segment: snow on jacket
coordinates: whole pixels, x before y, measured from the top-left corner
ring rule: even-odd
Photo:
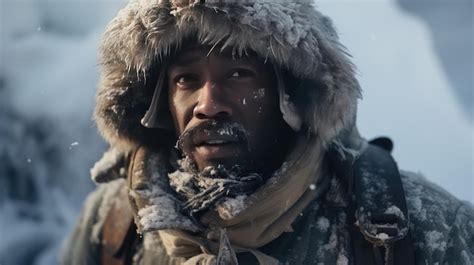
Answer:
[[[163,130],[143,127],[140,122],[150,104],[159,72],[163,70],[161,60],[177,50],[182,42],[194,36],[202,45],[232,47],[238,54],[248,49],[254,51],[261,58],[289,72],[300,81],[298,87],[293,87],[291,103],[285,95],[280,100],[288,105],[292,106],[304,125],[325,147],[336,146],[341,153],[356,156],[367,142],[359,136],[355,125],[357,101],[360,96],[360,88],[354,74],[354,68],[340,42],[330,19],[316,10],[312,0],[295,0],[291,1],[275,0],[131,0],[109,25],[104,35],[100,54],[101,76],[98,90],[95,117],[99,130],[112,147],[92,172],[98,182],[104,182],[89,196],[78,224],[65,247],[63,264],[99,264],[102,225],[112,202],[122,196],[128,196],[124,178],[127,170],[120,170],[126,163],[127,155],[140,146],[160,148],[165,137]],[[403,173],[402,179],[406,193],[417,264],[474,264],[474,211],[472,205],[460,201],[421,177],[410,173]],[[260,250],[287,264],[350,264],[354,261],[350,251],[350,237],[346,228],[344,196],[333,176],[331,188],[326,195],[312,202],[294,223],[294,232],[284,234]],[[143,244],[137,250],[134,261],[138,264],[169,264],[182,262],[167,256],[158,237],[145,234]],[[106,174],[100,171],[101,167],[106,169]]]
[[[415,248],[416,264],[433,264],[464,265],[473,264],[474,258],[474,209],[471,203],[460,201],[423,177],[409,172],[403,172],[402,179],[405,189],[408,206],[410,223]],[[276,258],[283,264],[354,264],[351,252],[351,242],[346,223],[346,206],[336,181],[332,181],[331,187],[323,198],[312,203],[300,216],[293,225],[294,232],[286,233],[260,249],[264,253]],[[101,184],[87,199],[80,219],[74,231],[71,235],[64,249],[61,264],[100,264],[101,234],[103,222],[112,202],[120,196],[126,196],[126,181],[119,179],[109,183]],[[152,234],[145,234],[143,242],[139,246],[135,253],[133,264],[142,265],[161,264],[182,264],[183,260],[168,256],[159,237]],[[243,264],[253,264],[245,261],[245,256],[239,261]]]

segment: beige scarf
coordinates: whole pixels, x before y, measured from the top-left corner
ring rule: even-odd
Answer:
[[[220,232],[224,228],[233,250],[237,252],[251,252],[262,265],[278,264],[278,260],[257,250],[257,248],[264,246],[284,233],[293,231],[291,225],[298,215],[307,207],[310,202],[319,196],[327,183],[323,183],[326,178],[322,178],[322,147],[314,137],[308,138],[304,136],[300,136],[296,146],[280,169],[260,188],[244,200],[245,209],[230,218],[221,213],[219,207],[214,211],[208,212],[201,218],[201,222],[210,227],[206,233],[198,236],[179,230],[164,230],[158,231],[161,237],[168,255],[176,257],[183,257],[187,259],[186,264],[215,264],[219,245]]]

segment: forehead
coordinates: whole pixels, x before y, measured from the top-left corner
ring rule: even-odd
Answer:
[[[184,49],[177,53],[170,61],[170,66],[177,65],[186,65],[191,63],[200,61],[204,60],[217,59],[224,62],[229,63],[235,62],[236,63],[244,63],[264,65],[264,61],[259,59],[253,51],[249,51],[242,54],[235,53],[232,48],[227,48],[222,50],[220,47],[210,46],[192,46]]]

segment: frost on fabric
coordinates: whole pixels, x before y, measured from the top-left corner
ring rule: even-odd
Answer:
[[[377,238],[381,240],[384,241],[388,239],[389,239],[389,235],[385,233],[380,233],[376,235],[376,239]]]
[[[178,192],[182,192],[192,188],[189,184],[193,177],[193,175],[187,172],[177,170],[177,171],[168,174],[170,184],[174,189],[174,190]]]
[[[447,248],[447,238],[451,230],[452,223],[448,220],[454,215],[458,204],[457,199],[439,187],[431,183],[420,175],[411,172],[403,171],[401,175],[405,191],[410,222],[410,228],[414,238],[419,238],[420,242],[415,244],[417,251],[431,255],[445,251]]]
[[[136,192],[131,196],[138,196],[148,198],[149,205],[143,208],[138,211],[139,223],[142,234],[151,231],[166,229],[181,229],[196,232],[199,230],[192,222],[192,221],[178,212],[178,204],[176,200],[170,197],[171,196],[158,187],[152,187],[151,189],[145,192]]]
[[[327,231],[329,229],[330,225],[329,220],[325,217],[320,217],[317,221],[317,228],[321,231]]]
[[[139,221],[140,226],[143,233],[156,230],[169,229],[180,229],[197,232],[198,231],[197,227],[193,224],[191,220],[183,216],[177,211],[178,207],[176,200],[171,199],[169,196],[163,194],[163,191],[154,187],[151,192],[147,195],[150,196],[149,205],[138,211]]]
[[[374,202],[378,202],[382,204],[385,204],[391,200],[387,192],[383,192],[388,190],[388,186],[385,179],[379,177],[377,176],[386,174],[383,169],[379,169],[373,173],[369,171],[362,172],[362,182],[364,190],[362,194],[363,201],[367,206],[369,211],[371,210],[378,209]]]
[[[426,218],[427,214],[426,210],[423,206],[423,203],[420,197],[414,197],[412,198],[411,199],[412,205],[415,210],[418,214],[419,219],[423,221],[426,221],[427,217]]]
[[[427,223],[425,222],[435,221],[440,224],[445,224],[448,222],[445,218],[444,210],[451,209],[453,204],[457,200],[448,193],[437,186],[431,183],[423,177],[421,175],[406,171],[402,171],[402,179],[406,195],[408,210],[411,219],[417,220],[421,223]]]
[[[347,221],[347,217],[345,213],[343,212],[338,215],[338,220],[339,224],[338,229],[340,231],[342,230],[346,232],[339,232],[339,241],[338,252],[337,265],[347,265],[349,264],[348,255],[349,257],[348,249],[350,242],[350,237],[346,230],[345,229],[345,225]]]
[[[102,203],[99,207],[97,215],[97,222],[93,224],[91,236],[91,241],[96,243],[100,243],[100,234],[102,230],[103,224],[111,208],[114,203],[120,196],[116,196],[121,192],[123,192],[126,187],[125,179],[117,179],[119,180],[112,181],[106,184],[101,184],[98,189],[97,193],[99,193],[103,195]]]
[[[357,212],[358,218],[363,231],[373,237],[383,242],[390,240],[394,237],[402,238],[407,234],[408,230],[406,216],[400,209],[392,203],[393,199],[388,186],[387,180],[379,177],[387,173],[384,168],[375,168],[371,169],[365,162],[361,162],[362,175],[361,184],[361,188],[364,191],[361,195],[362,203],[363,207],[359,205]],[[371,215],[380,213],[382,210],[384,214],[394,215],[398,219],[397,223],[383,223],[372,222],[370,217]],[[379,229],[383,228],[396,229],[396,234],[379,233]]]
[[[339,265],[345,265],[349,264],[349,262],[347,256],[341,253],[339,253],[336,264]]]
[[[348,199],[344,194],[342,191],[344,190],[343,185],[343,183],[336,178],[334,176],[330,181],[330,186],[329,190],[326,194],[326,200],[327,200],[336,206],[340,206],[344,207],[348,205]]]
[[[167,176],[167,170],[157,161],[161,161],[161,158],[151,155],[149,159],[142,170],[133,173],[138,174],[145,174],[150,176],[149,182],[144,189],[130,191],[130,195],[137,200],[141,200],[146,202],[146,206],[142,208],[138,211],[139,227],[142,233],[158,230],[167,229],[180,229],[195,232],[199,230],[190,219],[181,214],[179,210],[180,205],[180,201],[170,193],[169,180]]]
[[[111,148],[103,154],[102,158],[96,162],[90,171],[91,177],[94,182],[99,183],[107,182],[108,181],[119,178],[125,175],[125,169],[123,168],[124,164],[124,154],[120,152],[115,148]]]
[[[328,258],[333,259],[333,264],[344,265],[348,265],[348,253],[346,249],[349,246],[350,242],[349,234],[346,232],[346,213],[340,212],[335,218],[329,217],[329,219],[322,216],[318,219],[317,224],[318,231],[322,232],[320,238],[326,238],[321,242],[314,242],[321,245],[317,247],[317,253],[316,251],[317,260],[324,261],[324,260],[328,261]]]
[[[444,236],[441,232],[437,231],[427,231],[425,235],[425,239],[427,243],[426,247],[432,251],[437,250],[441,251],[445,251],[447,247],[447,243],[445,240]]]
[[[408,230],[405,217],[401,210],[395,206],[390,206],[383,214],[389,214],[394,215],[398,217],[398,223],[379,223],[370,221],[371,212],[361,207],[358,208],[358,219],[356,223],[357,226],[362,225],[361,229],[367,234],[372,237],[385,241],[391,239],[395,237],[403,238],[407,234]],[[397,234],[389,235],[383,232],[379,233],[379,229],[396,229]]]
[[[385,212],[385,214],[392,214],[396,216],[402,220],[405,220],[405,217],[402,211],[396,206],[392,206],[388,208]]]
[[[227,220],[234,218],[234,217],[246,208],[245,201],[247,197],[246,195],[240,195],[235,198],[228,198],[217,206],[216,208],[219,215],[222,219]]]
[[[296,15],[294,10],[298,10],[299,3],[289,3],[282,1],[256,1],[256,3],[250,6],[246,6],[247,11],[246,15],[242,18],[241,23],[246,24],[253,28],[266,32],[280,32],[280,35],[275,34],[274,38],[281,42],[285,42],[292,47],[296,47],[301,39],[305,38],[309,33],[311,28],[310,20],[306,20],[302,17]]]
[[[328,244],[325,245],[324,248],[325,249],[332,252],[336,251],[336,250],[338,243],[337,232],[337,228],[336,226],[332,226],[331,229],[331,233],[330,235]]]

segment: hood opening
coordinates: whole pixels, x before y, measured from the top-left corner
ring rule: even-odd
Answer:
[[[158,71],[152,98],[149,106],[145,114],[141,120],[141,125],[147,128],[153,128],[175,132],[176,130],[174,126],[169,105],[169,101],[167,71],[168,65],[172,62],[173,58],[184,51],[198,47],[209,47],[209,53],[215,50],[223,52],[222,48],[217,44],[212,46],[199,42],[196,37],[188,38],[184,41],[178,44],[171,50],[175,51],[167,57],[162,57],[160,61],[160,67]],[[303,83],[295,77],[287,70],[282,69],[266,59],[259,57],[256,52],[249,49],[244,49],[244,54],[235,54],[240,57],[249,56],[254,56],[259,60],[265,63],[273,66],[274,75],[276,79],[276,87],[272,88],[278,90],[280,111],[285,122],[296,132],[300,131],[303,121],[302,117],[300,113],[300,109],[294,101],[298,88]],[[234,56],[234,48],[230,47],[231,48]],[[299,97],[302,101],[305,97]],[[306,105],[303,101],[302,105]]]
[[[297,78],[297,82],[286,87],[285,92],[295,107],[285,113],[298,113],[300,119],[289,119],[295,129],[299,123],[307,127],[309,133],[315,134],[326,146],[341,136],[342,132],[355,126],[355,116],[360,88],[355,76],[355,69],[350,60],[350,56],[340,43],[331,20],[316,10],[313,1],[245,1],[241,2],[215,1],[208,1],[204,4],[187,6],[178,10],[169,5],[169,1],[140,1],[130,2],[109,25],[104,35],[100,52],[101,72],[95,114],[98,129],[111,146],[128,151],[142,145],[157,146],[167,144],[175,138],[175,132],[168,129],[170,114],[159,114],[168,111],[167,96],[161,95],[166,89],[157,92],[154,108],[150,108],[164,58],[168,58],[189,43],[187,39],[192,35],[201,45],[235,47],[237,54],[245,53],[247,48]],[[147,110],[155,108],[158,115],[166,120],[160,120],[157,127],[149,128],[142,125],[141,120],[146,116]],[[143,121],[151,122],[151,117]],[[294,118],[297,115],[286,115]]]

